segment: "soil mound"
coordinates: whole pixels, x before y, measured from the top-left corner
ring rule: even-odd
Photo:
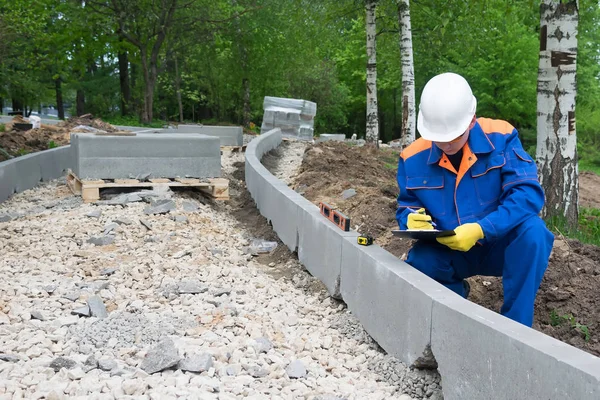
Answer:
[[[15,129],[14,124],[27,123],[30,121],[20,116],[16,116],[9,122],[5,124],[4,132],[0,132],[0,161],[4,161],[11,158],[23,155],[69,144],[71,132],[81,132],[97,130],[107,132],[115,132],[119,130],[110,124],[92,116],[90,113],[79,117],[72,117],[55,125],[41,124],[40,128],[23,131]]]

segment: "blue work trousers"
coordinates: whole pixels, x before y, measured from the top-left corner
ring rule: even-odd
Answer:
[[[454,251],[436,242],[417,242],[408,254],[407,263],[460,295],[465,297],[463,279],[476,275],[503,276],[504,303],[501,309],[502,315],[528,326],[532,326],[535,297],[547,266],[554,240],[554,236],[539,217],[535,216],[526,220],[500,239],[481,245],[477,244],[467,252]]]

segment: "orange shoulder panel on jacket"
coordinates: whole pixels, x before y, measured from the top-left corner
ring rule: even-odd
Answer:
[[[400,156],[405,160],[420,152],[427,150],[431,148],[432,142],[426,140],[422,138],[419,138],[401,152]]]
[[[492,133],[508,134],[512,133],[515,128],[512,125],[506,121],[486,118],[478,118],[477,121],[486,135],[487,134]]]

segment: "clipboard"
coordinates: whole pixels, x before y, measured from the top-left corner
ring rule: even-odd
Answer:
[[[392,230],[393,236],[398,237],[414,239],[421,240],[426,240],[435,241],[436,238],[441,237],[453,236],[456,234],[454,230]]]

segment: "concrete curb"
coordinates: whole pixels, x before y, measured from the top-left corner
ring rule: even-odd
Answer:
[[[600,398],[600,358],[514,322],[498,314],[465,300],[419,272],[376,245],[366,247],[356,244],[356,232],[343,232],[320,215],[318,208],[272,175],[260,162],[263,155],[281,144],[282,136],[280,129],[274,129],[251,141],[246,150],[245,174],[247,186],[262,215],[268,219],[284,244],[298,252],[299,259],[312,275],[323,281],[332,296],[342,298],[370,335],[389,353],[407,364],[424,365],[431,361],[432,351],[443,379],[444,399],[585,399]]]
[[[63,176],[65,171],[73,165],[73,160],[70,146],[63,146],[58,148],[43,151],[19,157],[9,160],[0,163],[0,202],[4,201],[14,194],[34,187],[43,182]]]

